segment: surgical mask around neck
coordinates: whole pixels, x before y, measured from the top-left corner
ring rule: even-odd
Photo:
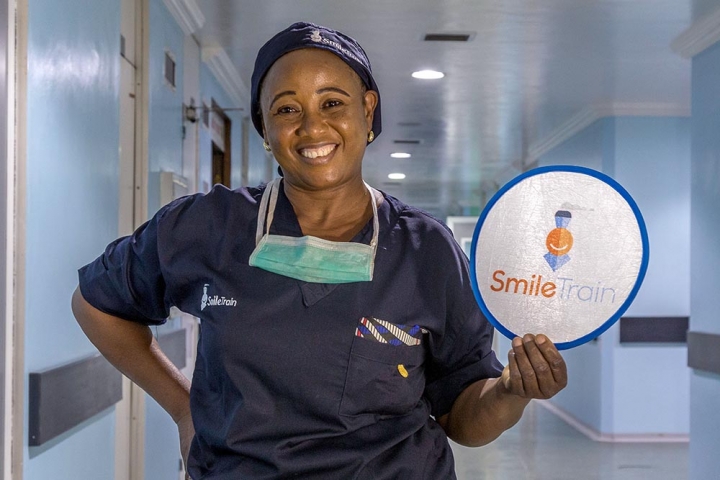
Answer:
[[[274,216],[281,179],[276,179],[267,186],[260,203],[256,236],[256,247],[249,259],[249,265],[274,273],[306,282],[331,284],[372,281],[379,233],[379,225],[376,199],[370,187],[365,184],[370,194],[373,213],[373,234],[370,245],[353,242],[335,242],[311,236],[295,237],[279,235],[270,235],[269,230]]]

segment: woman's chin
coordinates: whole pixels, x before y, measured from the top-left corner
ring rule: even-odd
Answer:
[[[286,181],[296,187],[304,190],[317,191],[334,190],[350,184],[352,179],[356,176],[361,179],[361,174],[353,175],[341,174],[338,172],[324,172],[324,174],[316,175],[312,175],[286,176]]]

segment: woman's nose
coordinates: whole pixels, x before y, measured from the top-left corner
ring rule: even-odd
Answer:
[[[326,125],[320,112],[305,110],[302,116],[301,122],[298,129],[298,134],[303,135],[314,136],[324,131]]]

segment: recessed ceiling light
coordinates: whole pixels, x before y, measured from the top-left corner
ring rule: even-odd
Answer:
[[[392,180],[401,180],[406,178],[406,175],[402,173],[392,173],[388,175],[388,178]]]
[[[436,71],[432,70],[423,70],[417,71],[412,73],[412,77],[420,79],[439,79],[445,76],[443,72]]]
[[[410,158],[411,156],[411,154],[403,152],[394,152],[396,153],[391,153],[391,157],[400,159],[403,158]]]

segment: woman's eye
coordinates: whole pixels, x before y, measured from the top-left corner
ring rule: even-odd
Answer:
[[[330,108],[342,105],[343,103],[339,100],[330,100],[326,102],[325,105],[326,108]]]
[[[277,114],[288,114],[296,112],[296,109],[292,107],[288,106],[282,106],[284,107],[280,107],[277,111]]]

